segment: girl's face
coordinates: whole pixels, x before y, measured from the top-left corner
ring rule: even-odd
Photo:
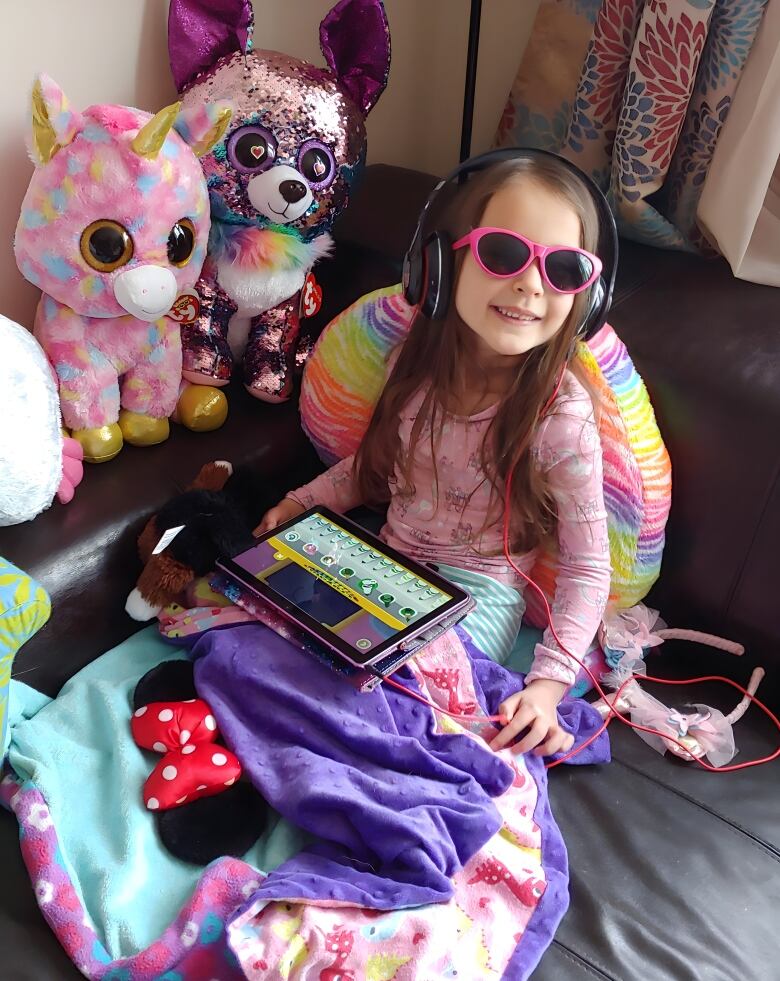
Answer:
[[[482,270],[469,249],[465,249],[463,261],[455,292],[455,304],[458,314],[476,336],[479,351],[486,356],[517,357],[550,340],[564,324],[574,304],[574,295],[557,293],[544,284],[537,260],[515,277],[499,279]],[[492,196],[481,219],[481,227],[493,226],[516,232],[542,245],[563,245],[579,248],[581,244],[581,225],[579,217],[570,204],[533,179],[508,181]]]

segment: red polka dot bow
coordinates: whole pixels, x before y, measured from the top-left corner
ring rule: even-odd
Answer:
[[[165,754],[145,782],[143,796],[146,807],[151,810],[163,810],[173,808],[203,797],[215,795],[235,783],[241,774],[241,765],[236,756],[225,747],[214,744],[218,734],[216,722],[207,703],[199,699],[180,702],[155,702],[136,710],[131,721],[131,731],[137,746]]]

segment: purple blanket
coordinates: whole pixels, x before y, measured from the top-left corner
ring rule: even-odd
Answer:
[[[545,919],[546,927],[525,931],[525,964],[535,964],[566,909],[566,858],[546,801],[546,776],[541,760],[530,755],[517,762],[510,753],[494,754],[482,740],[452,725],[442,727],[442,716],[386,685],[369,694],[354,691],[345,680],[262,625],[253,624],[208,633],[194,648],[196,688],[211,706],[228,745],[236,752],[253,784],[281,814],[316,837],[317,841],[266,877],[243,909],[259,910],[272,901],[290,900],[321,907],[346,906],[385,911],[450,902],[454,893],[453,878],[501,830],[518,840],[528,833],[527,852],[539,837],[547,885],[555,881],[542,901],[524,899],[523,884],[517,883],[514,896]],[[448,665],[457,647],[465,680],[485,714],[493,714],[502,700],[519,687],[519,677],[476,652],[461,632],[443,653]],[[580,742],[602,723],[597,714],[580,700],[563,702],[561,720]],[[504,814],[498,805],[510,787],[522,787],[529,777],[535,784],[533,814]],[[610,755],[605,733],[576,759],[578,763],[607,761]],[[418,692],[421,678],[418,667],[400,672],[397,679]],[[491,882],[484,868],[472,881]],[[524,970],[505,977],[526,977]]]

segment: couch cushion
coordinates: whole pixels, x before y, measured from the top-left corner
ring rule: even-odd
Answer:
[[[550,778],[551,803],[566,842],[571,870],[571,908],[563,921],[550,951],[534,974],[534,981],[563,981],[598,978],[616,981],[674,981],[706,979],[775,981],[777,974],[776,910],[780,907],[780,759],[761,767],[716,775],[654,752],[627,728],[613,721],[611,728],[613,763],[600,768],[559,768]],[[686,645],[668,643],[663,654],[649,658],[648,670],[663,677],[681,677],[718,671],[746,683],[749,672],[738,659]],[[734,727],[739,761],[762,757],[778,747],[778,733],[754,708]],[[678,689],[673,696],[649,684],[646,688],[666,701],[701,701],[729,711],[739,697],[724,686],[699,685]]]
[[[780,667],[780,622],[775,613],[777,575],[774,559],[780,516],[780,290],[735,280],[723,260],[708,261],[692,255],[673,254],[622,242],[621,276],[645,275],[641,286],[618,295],[611,318],[647,385],[672,462],[673,499],[661,576],[649,599],[672,621],[729,635],[751,646],[764,659]]]

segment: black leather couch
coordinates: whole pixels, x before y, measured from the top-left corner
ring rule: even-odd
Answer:
[[[626,342],[650,390],[674,466],[674,497],[662,577],[649,599],[672,624],[720,632],[748,645],[743,659],[670,642],[651,661],[656,674],[672,677],[724,672],[745,685],[753,665],[761,662],[769,673],[760,695],[777,711],[780,700],[780,578],[776,570],[780,534],[780,291],[735,281],[725,263],[623,243],[612,322]],[[540,981],[778,981],[780,977],[780,762],[727,774],[711,774],[654,753],[633,732],[612,723],[614,761],[606,767],[556,768],[549,779],[552,805],[570,851],[572,903],[554,942],[533,976]],[[233,389],[229,422],[217,433],[198,435],[177,428],[165,446],[144,450],[127,449],[109,465],[90,468],[73,504],[54,507],[30,524],[0,531],[0,552],[40,580],[52,595],[53,613],[49,624],[21,650],[14,668],[29,683],[52,695],[72,673],[137,629],[122,608],[139,571],[134,542],[146,516],[179,490],[204,462],[217,458],[252,462],[263,473],[287,471],[292,481],[306,478],[319,466],[298,424],[296,407],[262,405]],[[337,256],[318,270],[325,296],[320,325],[364,292],[399,280],[401,256],[433,177],[396,168],[373,166],[337,232]],[[14,819],[3,811],[0,815],[0,981],[59,981],[79,976],[40,917],[20,856]],[[736,728],[740,760],[764,756],[775,750],[779,735],[755,708]],[[702,685],[677,691],[679,698],[730,707],[737,698],[721,686]]]

